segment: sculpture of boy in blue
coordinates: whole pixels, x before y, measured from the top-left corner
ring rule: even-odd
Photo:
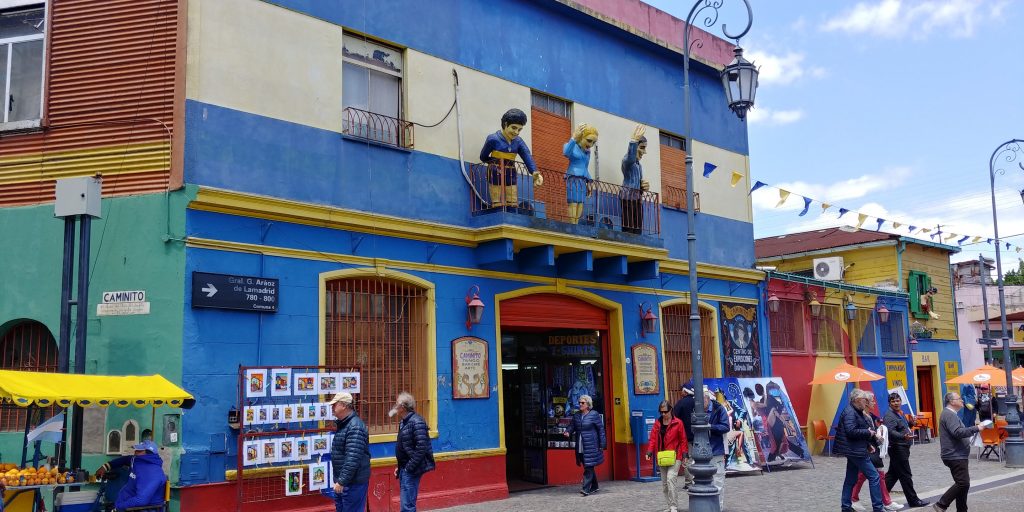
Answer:
[[[577,127],[571,139],[563,146],[563,154],[570,162],[565,174],[569,221],[576,225],[583,212],[584,200],[592,193],[592,180],[588,170],[591,150],[596,145],[598,137],[598,132],[596,127],[581,122]]]
[[[624,232],[639,234],[643,233],[643,193],[649,189],[649,184],[643,177],[642,167],[640,161],[646,152],[647,148],[647,140],[644,134],[646,129],[641,125],[637,125],[630,140],[627,152],[622,161],[621,166],[623,177],[622,188],[619,194],[621,209],[621,216],[622,228]]]
[[[529,148],[519,134],[527,122],[527,115],[521,110],[514,108],[509,110],[501,117],[501,130],[488,135],[480,153],[481,162],[488,164],[489,193],[492,206],[518,206],[518,174],[515,163],[516,154],[522,159],[528,173],[532,175],[535,186],[540,186],[543,182],[542,174],[536,172],[536,166]]]

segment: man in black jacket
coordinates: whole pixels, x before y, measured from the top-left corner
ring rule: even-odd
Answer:
[[[869,484],[873,512],[884,512],[879,473],[869,459],[872,439],[876,437],[873,423],[864,412],[869,403],[869,393],[856,387],[849,395],[849,404],[841,414],[837,429],[834,453],[845,456],[847,460],[846,472],[841,497],[841,512],[852,512],[852,491],[858,478],[858,473],[863,473]]]
[[[692,382],[681,385],[682,397],[674,406],[672,412],[674,417],[680,419],[683,423],[688,445],[683,466],[684,472],[684,489],[689,488],[693,483],[693,476],[689,470],[693,462],[691,455],[692,453],[693,434],[692,429],[692,417],[695,404],[694,394]]]
[[[368,428],[355,412],[352,395],[346,392],[339,392],[328,403],[337,419],[337,429],[331,449],[331,460],[334,473],[333,489],[335,493],[335,502],[336,512],[365,512],[370,472],[370,458]]]
[[[389,416],[399,415],[401,420],[397,437],[395,452],[397,463],[395,475],[400,481],[400,496],[401,512],[415,512],[420,480],[423,474],[434,469],[435,465],[427,424],[423,418],[415,412],[415,399],[410,393],[402,391],[397,397],[395,404],[389,412]]]
[[[909,507],[924,507],[930,503],[919,498],[914,487],[909,459],[912,440],[914,436],[910,424],[902,412],[902,397],[897,393],[890,393],[889,398],[889,409],[885,414],[883,421],[889,433],[889,445],[888,452],[890,459],[890,464],[885,479],[886,488],[891,492],[898,481],[901,485]]]

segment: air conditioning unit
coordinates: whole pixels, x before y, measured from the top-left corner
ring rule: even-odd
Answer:
[[[821,280],[832,281],[842,280],[843,276],[844,261],[842,257],[830,257],[828,258],[818,258],[813,260],[813,272],[814,278]]]

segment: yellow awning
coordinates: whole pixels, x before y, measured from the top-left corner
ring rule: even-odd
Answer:
[[[160,375],[140,376],[113,376],[70,374],[0,370],[0,400],[25,407],[34,404],[43,407],[54,405],[65,407],[75,404],[85,407],[99,406],[104,407],[112,405],[119,407],[135,406],[139,408],[149,406],[159,407],[165,405],[188,408],[195,402],[192,396]]]

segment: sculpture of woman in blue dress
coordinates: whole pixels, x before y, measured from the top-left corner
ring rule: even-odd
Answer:
[[[598,138],[598,131],[594,126],[581,122],[576,128],[571,140],[566,143],[563,148],[563,153],[569,160],[569,165],[565,175],[566,185],[566,193],[570,222],[576,225],[583,212],[584,200],[591,194],[592,180],[588,170],[590,158],[590,151],[596,143]]]

